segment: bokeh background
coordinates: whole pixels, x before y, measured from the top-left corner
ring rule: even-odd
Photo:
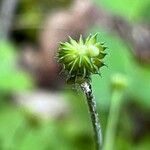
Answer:
[[[118,107],[119,111],[119,116],[112,116],[118,120],[116,125],[114,150],[150,150],[150,51],[150,0],[51,0],[0,0],[0,150],[94,150],[94,144],[91,124],[84,95],[81,93],[80,89],[73,86],[69,86],[65,84],[65,74],[59,74],[61,68],[57,63],[55,56],[59,46],[59,42],[68,40],[68,35],[77,40],[81,34],[85,37],[90,33],[99,33],[99,40],[108,47],[105,62],[108,67],[101,68],[101,78],[97,75],[92,75],[92,84],[97,104],[105,140],[106,129],[113,92],[112,78],[120,73],[125,79],[126,88],[122,91],[121,102]]]

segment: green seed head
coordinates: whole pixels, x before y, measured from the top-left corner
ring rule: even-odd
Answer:
[[[99,69],[104,65],[103,61],[102,61],[106,54],[105,52],[104,52],[106,48],[104,45],[97,41],[97,35],[99,34],[96,34],[92,36],[91,35],[87,37],[87,38],[84,42],[82,36],[80,36],[80,38],[78,42],[77,42],[70,37],[70,41],[68,42],[61,43],[59,48],[58,55],[58,60],[63,66],[63,70],[65,70],[67,72],[68,76],[68,82],[71,83],[81,83],[85,81],[90,79],[91,74],[100,74]]]

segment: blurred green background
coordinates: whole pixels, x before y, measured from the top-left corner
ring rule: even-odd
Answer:
[[[67,86],[64,82],[64,75],[59,75],[60,69],[52,55],[56,54],[58,42],[66,40],[65,36],[70,35],[77,39],[80,34],[89,35],[87,34],[99,32],[99,41],[104,42],[108,48],[107,51],[108,54],[105,60],[107,67],[101,68],[101,78],[97,75],[92,75],[92,82],[93,90],[97,102],[104,138],[105,139],[106,128],[110,105],[113,93],[111,79],[117,74],[121,74],[127,79],[127,86],[123,93],[119,110],[119,115],[115,137],[114,150],[150,150],[150,81],[150,61],[145,61],[144,54],[139,58],[137,47],[133,40],[130,44],[130,39],[125,39],[117,33],[109,23],[107,23],[101,26],[99,22],[105,21],[98,15],[94,23],[90,23],[88,15],[93,12],[93,8],[98,13],[102,11],[109,15],[107,22],[114,17],[120,18],[130,25],[133,30],[135,26],[140,25],[143,27],[143,32],[145,25],[149,30],[150,18],[150,0],[96,0],[92,1],[66,0],[45,0],[41,1],[37,0],[14,0],[14,8],[10,8],[10,4],[12,0],[7,3],[6,0],[0,0],[0,94],[0,150],[94,150],[93,134],[86,103],[80,89],[71,86]],[[147,47],[146,55],[148,60],[150,60],[150,47]],[[8,23],[10,18],[10,25],[6,30],[4,22]],[[8,9],[13,9],[11,18],[9,17],[10,13]],[[72,15],[70,21],[68,14]],[[149,39],[146,44],[150,46]],[[139,46],[141,55],[143,52]],[[80,21],[75,19],[81,17]],[[59,15],[54,15],[59,12]],[[47,42],[49,47],[47,48]]]

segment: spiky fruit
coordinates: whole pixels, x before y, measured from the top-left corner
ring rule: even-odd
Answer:
[[[78,42],[77,42],[70,37],[69,36],[70,41],[68,42],[61,43],[59,48],[58,55],[58,60],[63,66],[63,70],[65,70],[67,72],[68,76],[68,82],[71,83],[81,83],[85,81],[86,80],[90,80],[91,73],[92,74],[100,74],[99,70],[102,66],[106,65],[102,61],[106,54],[105,52],[104,52],[106,48],[103,43],[98,42],[97,37],[98,34],[94,34],[96,35],[91,36],[93,35],[88,36],[86,40],[84,42],[82,36],[80,36],[80,38]]]

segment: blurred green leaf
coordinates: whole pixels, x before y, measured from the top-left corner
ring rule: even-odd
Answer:
[[[33,83],[30,76],[22,70],[18,68],[16,62],[17,64],[17,55],[16,48],[11,44],[7,42],[1,41],[0,44],[0,78],[0,91],[3,92],[11,92],[20,90],[24,90],[28,88],[32,87],[32,83]]]
[[[144,17],[143,11],[144,13],[145,9],[145,7],[146,9],[148,5],[149,7],[150,5],[147,4],[149,4],[149,0],[120,0],[94,0],[95,2],[99,4],[106,9],[111,12],[115,15],[118,15],[130,20],[131,21],[136,20],[140,20],[142,15]],[[150,6],[149,9],[146,10],[149,10],[150,8]],[[149,13],[149,11],[146,12]]]

